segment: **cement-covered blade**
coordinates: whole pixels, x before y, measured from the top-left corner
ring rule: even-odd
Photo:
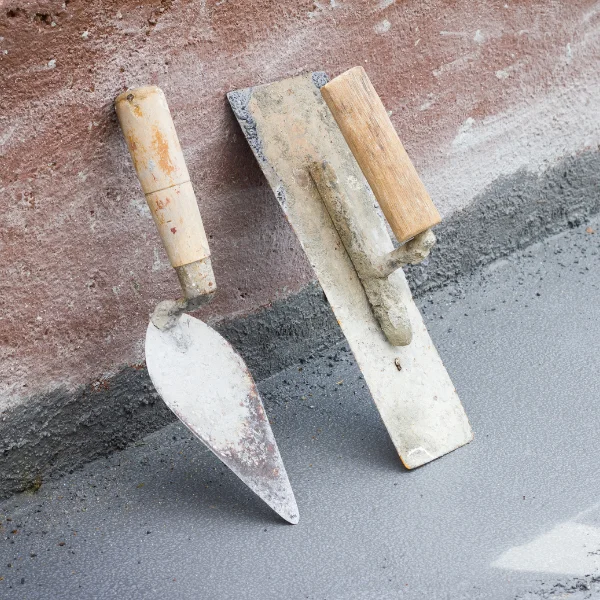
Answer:
[[[272,431],[255,384],[243,360],[223,337],[200,320],[182,314],[173,328],[162,331],[150,322],[147,330],[145,347],[148,372],[156,389],[167,405],[190,430],[224,463],[280,516],[291,523],[297,523],[299,519],[297,504]]]
[[[375,256],[387,256],[395,248],[376,209],[377,202],[318,88],[328,81],[324,73],[307,73],[286,80],[228,93],[228,97],[233,110],[263,171],[312,266],[362,372],[386,427],[404,465],[408,468],[419,467],[469,442],[473,437],[469,421],[448,373],[433,343],[401,268],[389,275],[396,293],[391,305],[405,306],[414,336],[408,346],[393,346],[383,333],[358,275],[317,189],[312,183],[308,168],[311,163],[326,160],[335,172],[341,189],[347,198],[357,200],[355,218],[361,218],[361,231],[368,230],[376,242],[373,248]]]

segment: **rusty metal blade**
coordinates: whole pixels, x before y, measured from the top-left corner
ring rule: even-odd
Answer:
[[[148,372],[156,389],[167,405],[177,416],[208,448],[281,517],[294,524],[299,520],[298,509],[288,477],[256,386],[243,360],[223,337],[200,320],[182,314],[173,328],[162,331],[150,322],[147,330],[145,350]]]

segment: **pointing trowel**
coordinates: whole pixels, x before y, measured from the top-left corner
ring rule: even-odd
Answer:
[[[148,86],[129,90],[118,96],[115,102],[117,115],[146,199],[170,261],[177,273],[184,295],[181,300],[161,302],[155,309],[147,329],[145,347],[147,368],[154,386],[167,405],[177,416],[205,445],[282,518],[295,524],[300,518],[292,489],[256,386],[243,360],[223,337],[201,321],[184,313],[209,301],[216,289],[207,240],[183,155],[164,94],[158,87]]]

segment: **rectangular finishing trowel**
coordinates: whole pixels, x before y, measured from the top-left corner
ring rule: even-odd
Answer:
[[[147,329],[145,348],[148,372],[157,391],[167,405],[202,442],[281,517],[294,524],[299,520],[298,508],[257,388],[244,362],[225,339],[201,321],[184,314],[184,310],[193,310],[210,299],[216,288],[207,240],[183,155],[164,94],[159,88],[151,86],[129,90],[118,96],[115,102],[118,117],[149,207],[172,265],[176,271],[185,296],[182,300],[161,302],[156,308]]]
[[[297,235],[354,354],[385,425],[404,465],[409,469],[423,465],[469,442],[473,438],[469,422],[448,374],[434,346],[400,267],[424,260],[436,240],[430,228],[441,220],[403,147],[378,96],[361,66],[350,70],[329,82],[324,72],[309,73],[273,83],[230,92],[227,99],[279,203]],[[401,246],[395,249],[376,204],[378,203]]]

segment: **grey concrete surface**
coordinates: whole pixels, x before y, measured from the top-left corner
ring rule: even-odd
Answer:
[[[328,599],[480,599],[600,598],[600,468],[598,459],[600,326],[600,223],[593,222],[514,254],[419,300],[428,324],[469,415],[476,437],[470,445],[412,472],[403,470],[348,349],[342,343],[265,381],[260,386],[299,505],[301,518],[298,526],[285,525],[177,424],[170,425],[134,446],[1,504],[0,597],[26,599],[283,598]]]

